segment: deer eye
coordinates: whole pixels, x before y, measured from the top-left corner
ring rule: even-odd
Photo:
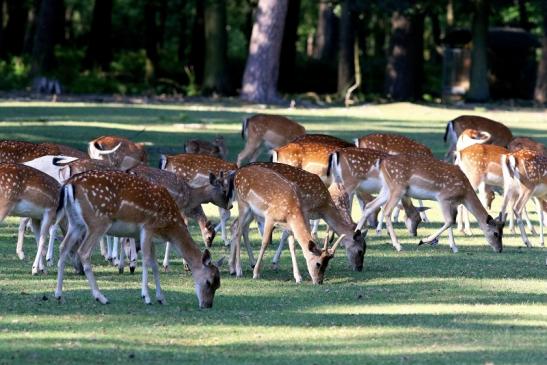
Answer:
[[[494,237],[499,237],[499,233],[498,232],[494,232]]]
[[[318,261],[316,264],[317,269],[318,268],[322,267],[321,266],[321,265]]]

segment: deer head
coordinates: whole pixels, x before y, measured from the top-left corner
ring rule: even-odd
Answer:
[[[199,306],[201,308],[212,308],[215,292],[220,286],[220,273],[218,268],[221,266],[224,261],[222,257],[217,263],[213,263],[209,250],[205,249],[201,260],[201,264],[198,268],[194,268],[192,272],[195,282],[195,291],[198,298]]]
[[[485,235],[488,244],[492,247],[495,252],[501,253],[503,248],[502,246],[503,230],[505,223],[498,219],[494,219],[489,215],[488,215],[485,223],[480,224],[481,227]]]
[[[309,252],[307,261],[308,271],[314,284],[322,284],[324,279],[324,275],[329,262],[333,258],[337,248],[342,240],[344,239],[345,235],[341,235],[331,248],[328,248],[328,239],[325,240],[324,245],[322,249],[319,248],[315,242],[310,240],[308,244],[308,248]]]

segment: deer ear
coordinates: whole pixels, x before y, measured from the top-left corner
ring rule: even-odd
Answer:
[[[353,236],[353,240],[358,240],[360,238],[365,238],[361,236],[363,235],[362,234],[360,230],[356,230],[358,231],[355,231]]]
[[[212,173],[209,173],[209,181],[211,185],[215,185],[215,184],[217,180],[216,176]]]
[[[320,249],[319,251],[318,247],[315,242],[310,240],[308,243],[308,247],[309,251],[315,254],[320,254]]]
[[[223,265],[225,260],[225,256],[223,256],[223,257],[216,261],[215,264],[218,267],[216,268],[220,268]]]
[[[202,264],[205,266],[209,266],[211,263],[211,257],[210,253],[208,249],[205,249],[205,250],[202,257]]]
[[[491,217],[493,216],[488,215],[486,219],[486,223],[489,225],[495,225],[495,222],[493,218]]]

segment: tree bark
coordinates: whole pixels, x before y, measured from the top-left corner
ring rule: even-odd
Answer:
[[[388,96],[394,100],[409,100],[421,98],[421,87],[423,79],[423,49],[424,13],[418,11],[412,15],[407,15],[401,11],[395,11],[392,16],[392,32],[389,57],[386,72],[386,80],[385,91]]]
[[[84,66],[87,68],[92,68],[97,66],[104,70],[108,70],[112,57],[111,35],[112,23],[112,14],[113,0],[95,0],[91,29],[89,37],[89,41],[84,62]]]
[[[35,78],[46,75],[53,70],[56,64],[54,49],[56,37],[55,33],[58,8],[61,6],[62,0],[41,0],[40,8],[38,14],[35,37],[33,46],[32,57],[32,65],[31,72]]]
[[[201,85],[203,80],[204,65],[205,59],[205,50],[204,46],[205,42],[204,17],[204,4],[203,0],[195,0],[195,16],[192,30],[192,34],[190,58],[190,63],[193,70],[196,84]]]
[[[28,13],[28,24],[24,42],[23,53],[32,54],[34,46],[34,41],[36,33],[36,30],[41,1],[39,0],[33,0],[30,9]]]
[[[336,50],[336,41],[337,43],[336,32],[337,18],[334,12],[334,6],[331,2],[322,0],[319,4],[319,16],[315,39],[314,56],[315,59],[325,63],[334,58]]]
[[[226,6],[224,0],[206,0],[204,16],[205,34],[205,65],[204,72],[203,93],[208,94],[215,92],[221,94],[225,94],[228,92],[227,67],[227,44],[226,21]]]
[[[301,3],[300,0],[289,0],[283,35],[283,36],[280,60],[279,81],[279,89],[284,91],[291,92],[297,91],[296,90],[294,82],[296,59],[296,51],[297,33],[299,21],[300,7]]]
[[[472,22],[472,46],[471,59],[470,88],[467,97],[467,101],[482,102],[486,101],[490,98],[488,79],[487,46],[488,21],[489,13],[489,0],[473,0],[474,12]]]
[[[241,97],[245,100],[260,103],[270,103],[277,102],[279,99],[276,87],[278,78],[279,66],[279,61],[285,18],[288,4],[287,0],[260,0],[258,5],[249,48],[249,52],[243,78]]]
[[[534,98],[536,102],[543,104],[547,103],[547,1],[543,0],[541,8],[543,15],[543,35],[541,57],[538,67],[536,83],[534,94]]]
[[[146,80],[151,80],[155,79],[157,75],[159,59],[158,48],[158,28],[156,22],[156,16],[159,10],[159,4],[157,0],[146,0],[143,10],[144,10],[144,18],[145,26],[144,33],[145,49],[147,60]]]
[[[7,0],[7,9],[9,17],[5,30],[5,34],[10,35],[5,38],[5,47],[7,54],[18,56],[22,54],[24,44],[29,8],[27,2],[20,0]]]
[[[349,87],[353,84],[355,75],[354,58],[354,47],[355,35],[354,28],[355,24],[354,17],[354,0],[343,0],[341,6],[341,14],[339,26],[339,44],[338,67],[338,76],[337,91],[339,95],[343,96]]]

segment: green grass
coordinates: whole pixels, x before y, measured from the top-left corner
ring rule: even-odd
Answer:
[[[541,248],[524,249],[518,236],[506,232],[503,254],[493,254],[475,224],[472,238],[455,234],[461,252],[452,255],[444,235],[437,247],[417,247],[418,238],[409,237],[399,224],[398,232],[404,251],[398,254],[387,244],[388,238],[370,233],[364,273],[349,271],[345,256],[341,252],[330,264],[324,286],[314,286],[308,281],[299,285],[293,282],[288,253],[284,254],[279,272],[274,272],[266,264],[261,280],[252,280],[247,258],[243,255],[244,279],[229,277],[226,266],[222,268],[222,282],[212,310],[198,310],[190,275],[183,272],[180,259],[175,259],[170,272],[161,274],[162,285],[166,293],[167,305],[144,306],[140,298],[140,269],[133,275],[120,275],[96,253],[93,259],[98,284],[112,303],[104,307],[92,300],[85,277],[77,276],[67,267],[65,283],[65,303],[59,304],[53,297],[57,268],[49,268],[49,275],[32,277],[30,271],[34,245],[29,236],[26,241],[27,260],[20,262],[15,255],[16,218],[8,218],[0,230],[0,364],[146,363],[289,364],[422,364],[457,363],[480,364],[547,364],[547,280],[546,251]],[[44,103],[0,103],[0,138],[63,142],[84,150],[87,141],[104,134],[131,136],[146,128],[137,138],[154,149],[149,162],[155,166],[160,150],[180,148],[187,138],[225,134],[233,160],[241,148],[240,123],[242,117],[261,110],[245,106],[212,104],[139,106]],[[402,104],[341,109],[273,109],[265,111],[286,114],[304,123],[309,131],[329,133],[348,139],[374,131],[391,131],[407,134],[429,145],[439,158],[445,150],[442,138],[446,121],[465,113],[476,113],[506,122],[519,135],[530,135],[547,143],[547,113],[543,110],[458,110]],[[419,229],[419,237],[427,236],[440,226],[440,214],[434,202],[429,202],[434,222]],[[212,252],[215,258],[228,254],[217,240]],[[217,220],[216,210],[208,206],[207,211]],[[200,234],[193,225],[192,232],[198,243]],[[253,231],[253,244],[258,247],[258,235]],[[304,259],[300,256],[300,270],[305,273]],[[273,256],[273,247],[267,253],[267,263]],[[538,237],[531,237],[537,247]]]

